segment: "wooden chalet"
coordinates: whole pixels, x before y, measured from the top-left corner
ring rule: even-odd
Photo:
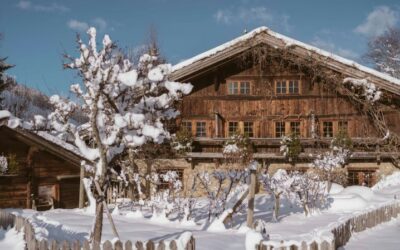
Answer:
[[[75,147],[50,134],[43,132],[28,130],[18,126],[9,126],[8,118],[0,121],[0,155],[5,156],[8,160],[8,165],[9,171],[0,174],[0,208],[31,208],[41,210],[52,208],[74,208],[78,207],[79,197],[80,191],[83,192],[83,188],[80,184],[80,163],[84,158]]]
[[[381,173],[393,171],[398,165],[398,148],[383,149],[382,142],[384,136],[367,114],[362,104],[354,102],[346,95],[348,90],[339,90],[344,86],[343,79],[349,77],[356,79],[366,79],[377,87],[385,98],[383,114],[388,130],[396,136],[400,136],[400,80],[319,49],[274,32],[265,27],[261,27],[229,42],[175,65],[170,80],[189,82],[195,86],[190,96],[184,97],[180,107],[181,115],[180,125],[190,131],[195,138],[193,151],[186,156],[191,162],[181,169],[189,175],[192,168],[205,167],[216,167],[224,161],[221,151],[225,139],[236,131],[248,135],[254,145],[254,156],[263,166],[279,167],[296,166],[306,168],[317,152],[327,150],[332,139],[340,130],[345,130],[354,143],[353,154],[347,165],[349,185],[354,184],[373,185],[377,178],[376,170],[380,169]],[[292,133],[297,134],[300,138],[302,149],[297,162],[291,163],[279,152],[281,137]]]

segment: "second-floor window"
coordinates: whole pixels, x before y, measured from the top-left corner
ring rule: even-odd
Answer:
[[[300,122],[290,122],[290,129],[292,134],[298,136],[300,136]]]
[[[253,122],[245,122],[243,123],[244,135],[245,135],[249,137],[254,137]]]
[[[232,82],[228,82],[228,94],[231,95],[239,95],[237,94],[245,95],[249,95],[250,93],[251,86],[250,82],[246,81],[234,81]]]
[[[206,137],[206,122],[196,122],[196,137]]]
[[[329,138],[333,137],[333,123],[328,121],[324,121],[326,122],[323,122],[323,137]]]
[[[228,136],[232,136],[233,134],[237,133],[239,128],[238,123],[239,122],[229,122],[228,125]]]
[[[284,136],[285,134],[285,122],[276,122],[275,125],[275,137],[279,138]]]

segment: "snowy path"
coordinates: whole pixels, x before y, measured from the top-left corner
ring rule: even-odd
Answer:
[[[341,249],[352,250],[356,250],[360,249],[367,250],[376,250],[380,249],[389,250],[396,250],[400,249],[400,217],[389,222],[379,225],[376,227],[357,234],[353,235],[349,242]]]

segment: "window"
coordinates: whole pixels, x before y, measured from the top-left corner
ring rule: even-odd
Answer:
[[[276,82],[276,94],[299,94],[300,92],[300,81],[298,80],[279,80],[277,81]]]
[[[228,85],[228,94],[231,95],[235,95],[239,94],[244,95],[249,95],[251,86],[250,82],[245,81],[243,82],[229,82]]]
[[[190,133],[192,133],[192,122],[188,121],[183,121],[181,124],[181,128],[186,130]]]
[[[290,122],[290,129],[292,134],[298,136],[300,136],[300,122]]]
[[[250,94],[250,82],[241,82],[240,85],[240,94]]]
[[[229,122],[228,125],[228,136],[232,136],[234,134],[238,132],[238,122]]]
[[[338,128],[339,132],[347,133],[348,131],[348,122],[346,121],[339,121],[338,124]]]
[[[243,126],[244,125],[243,129],[244,127],[244,135],[245,135],[249,137],[254,137],[253,126],[253,122],[244,122]]]
[[[376,170],[374,169],[359,169],[355,170],[353,169],[349,169],[348,172],[348,186],[353,185],[359,185],[366,186],[370,187],[374,185],[376,180],[375,175]]]
[[[279,138],[284,136],[285,134],[285,123],[283,122],[276,122],[275,125],[275,137]]]
[[[177,172],[175,173],[179,176],[178,177],[177,179],[181,181],[181,182],[183,186],[183,169],[157,169],[157,172],[159,175],[162,175],[166,174],[169,171]],[[160,177],[162,176],[160,176],[159,180],[159,184],[157,186],[158,190],[162,190],[169,189],[172,184],[166,181],[163,180],[165,179]]]
[[[327,137],[328,138],[333,137],[333,127],[332,122],[323,122],[323,137]]]
[[[286,94],[286,81],[277,81],[276,84],[276,94]]]
[[[206,122],[196,122],[196,137],[206,137]]]
[[[229,82],[228,85],[228,94],[238,94],[238,82]]]
[[[289,82],[289,94],[298,94],[299,92],[299,84],[297,80],[292,80],[290,81]]]

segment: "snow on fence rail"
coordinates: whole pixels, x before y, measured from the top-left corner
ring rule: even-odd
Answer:
[[[328,226],[327,230],[328,234],[323,233],[318,237],[320,238],[310,242],[303,241],[299,244],[292,241],[282,241],[278,242],[274,241],[262,241],[256,245],[256,250],[270,250],[274,249],[285,250],[333,250],[345,245],[349,240],[353,233],[360,232],[378,225],[379,224],[389,221],[393,218],[397,217],[400,213],[400,202],[390,204],[380,207],[371,211],[363,212],[362,214],[346,219],[343,221],[336,223],[332,226]]]
[[[5,211],[0,210],[0,228],[2,227],[5,229],[13,227],[19,232],[24,231],[24,239],[26,243],[26,249],[29,250],[77,250],[81,249],[86,250],[101,250],[99,249],[108,250],[131,250],[135,249],[140,250],[163,250],[165,249],[178,250],[182,249],[187,250],[195,250],[195,240],[191,233],[187,232],[183,233],[178,240],[173,240],[169,242],[161,241],[157,243],[150,240],[146,242],[137,241],[134,246],[129,240],[124,243],[118,240],[113,244],[107,240],[98,248],[92,248],[88,240],[86,240],[82,243],[77,240],[72,242],[64,241],[60,243],[53,240],[47,240],[43,239],[39,241],[35,238],[35,232],[33,227],[27,218],[14,215]]]

